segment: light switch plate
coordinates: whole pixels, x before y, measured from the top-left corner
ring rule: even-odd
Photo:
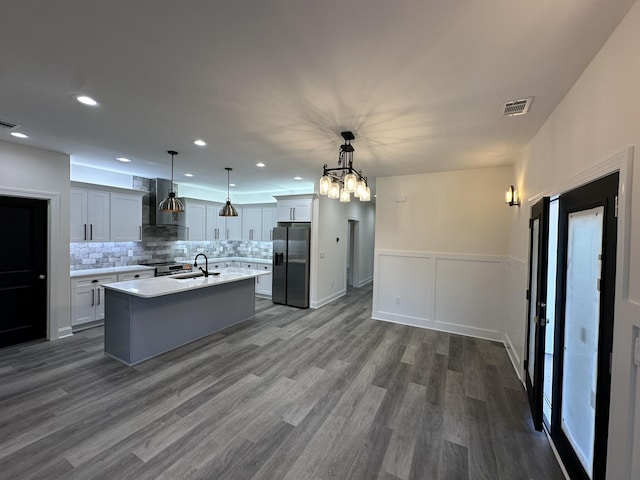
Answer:
[[[640,366],[640,337],[636,337],[635,341],[634,356],[634,363],[636,366]]]

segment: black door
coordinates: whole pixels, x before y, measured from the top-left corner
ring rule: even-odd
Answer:
[[[554,379],[551,435],[559,453],[572,479],[605,479],[610,395],[610,363],[613,333],[617,228],[616,205],[619,175],[615,173],[565,194],[559,198],[557,298],[556,305],[556,331],[554,361]]]
[[[0,237],[0,347],[6,346],[46,337],[47,299],[47,201],[31,199],[0,196],[0,217],[5,227],[4,232]]]
[[[549,224],[549,197],[544,197],[532,207],[530,222],[530,248],[528,293],[527,291],[528,308],[527,348],[524,360],[526,384],[534,425],[537,430],[542,430],[544,378],[544,348],[545,342],[547,299],[547,275]]]

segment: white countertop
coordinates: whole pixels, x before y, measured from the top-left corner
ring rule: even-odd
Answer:
[[[269,274],[272,272],[262,270],[243,268],[230,268],[232,267],[215,270],[210,270],[210,273],[217,272],[221,272],[218,276],[210,275],[207,277],[199,277],[187,279],[176,279],[175,276],[165,276],[103,284],[104,288],[144,298],[152,298],[202,288],[214,286]]]
[[[111,267],[88,269],[78,270],[74,270],[70,272],[70,277],[89,276],[93,276],[113,274],[133,272],[134,271],[155,271],[154,267],[145,266],[141,265],[133,265],[129,266]]]

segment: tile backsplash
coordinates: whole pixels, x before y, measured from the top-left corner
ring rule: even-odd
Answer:
[[[205,253],[209,258],[236,257],[267,259],[272,259],[272,242],[236,241],[170,241],[156,239],[140,242],[106,242],[102,243],[92,242],[70,243],[70,269],[75,270],[134,265],[154,261],[176,260],[192,263],[197,253]]]

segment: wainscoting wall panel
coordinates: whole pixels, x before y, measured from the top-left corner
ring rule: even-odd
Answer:
[[[428,328],[504,342],[506,258],[501,256],[452,254],[387,250],[380,249],[375,251],[373,318],[398,323]]]
[[[527,263],[521,260],[510,257],[506,259],[505,303],[505,320],[502,329],[504,333],[504,342],[509,356],[517,374],[522,381],[524,353],[527,307],[526,295],[527,283]]]

